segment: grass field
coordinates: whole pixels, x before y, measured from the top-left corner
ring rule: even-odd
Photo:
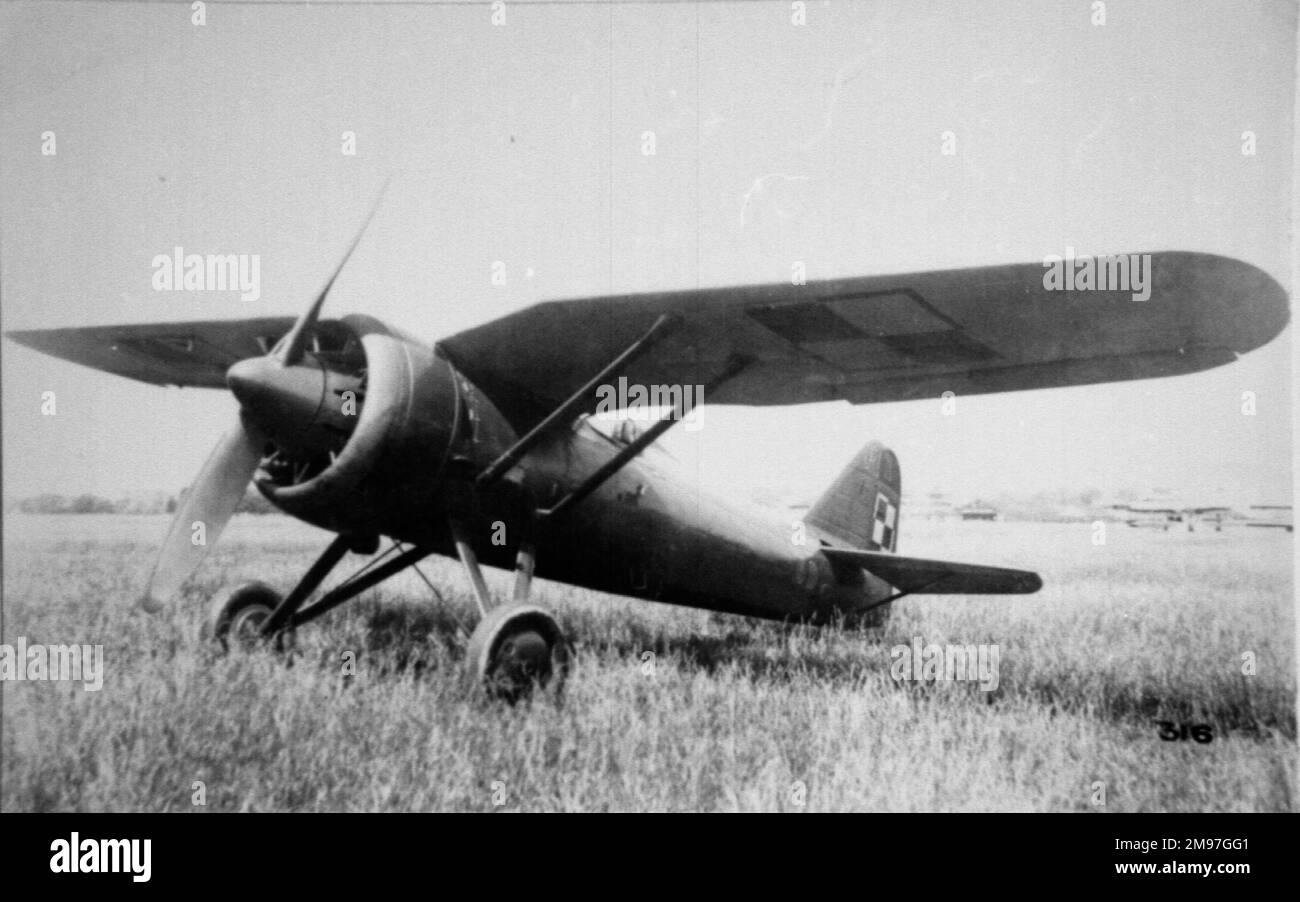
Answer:
[[[796,628],[616,598],[540,581],[536,599],[556,610],[578,650],[564,697],[508,708],[474,699],[461,686],[463,634],[473,606],[457,565],[441,559],[422,565],[446,600],[439,606],[416,574],[406,573],[300,632],[291,663],[267,653],[215,656],[197,635],[208,595],[223,586],[255,577],[287,589],[327,541],[325,534],[279,517],[237,517],[199,574],[188,603],[153,619],[129,607],[144,582],[167,523],[152,517],[14,515],[4,520],[4,642],[103,644],[106,675],[102,691],[54,682],[4,683],[0,806],[5,810],[1147,810],[1295,810],[1297,795],[1292,536],[1265,530],[1152,533],[1113,524],[1102,547],[1085,525],[903,522],[900,552],[1039,569],[1046,587],[1033,597],[912,597],[897,604],[887,630],[873,634]],[[986,694],[969,682],[903,682],[890,677],[890,648],[921,642],[999,645],[1000,687]],[[1155,720],[1211,724],[1213,742],[1160,741]],[[356,656],[356,675],[344,675],[345,651]],[[1254,654],[1255,675],[1241,672],[1246,652]],[[493,570],[488,577],[499,590],[509,577]],[[193,804],[200,781],[206,805]]]

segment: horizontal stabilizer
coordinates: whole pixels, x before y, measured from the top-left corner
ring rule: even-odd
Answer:
[[[1035,572],[970,564],[906,557],[890,553],[826,547],[820,550],[832,561],[855,564],[902,591],[911,594],[1028,594],[1036,592],[1042,587],[1041,578]]]

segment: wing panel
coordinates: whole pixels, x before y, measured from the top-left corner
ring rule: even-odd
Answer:
[[[528,428],[642,335],[660,314],[677,314],[682,326],[628,369],[628,380],[645,384],[707,384],[735,354],[753,361],[747,370],[709,399],[720,404],[779,405],[842,399],[857,404],[940,396],[944,390],[968,395],[1178,375],[1222,365],[1276,337],[1289,320],[1287,294],[1268,274],[1239,260],[1205,254],[1165,252],[1150,254],[1149,299],[1137,302],[1134,291],[1055,291],[1044,288],[1044,265],[1031,264],[836,280],[797,286],[777,284],[543,303],[443,340],[439,347],[522,428]]]
[[[291,316],[242,320],[108,326],[7,332],[9,338],[43,353],[128,378],[153,384],[225,388],[225,371],[236,361],[262,355],[294,324]],[[343,326],[334,320],[319,324],[319,331],[329,339],[338,339]]]

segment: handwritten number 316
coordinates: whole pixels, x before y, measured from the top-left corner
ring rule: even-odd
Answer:
[[[1207,724],[1190,725],[1185,723],[1179,724],[1168,721],[1156,721],[1159,728],[1159,738],[1164,741],[1185,741],[1190,738],[1201,744],[1207,744],[1213,741],[1212,727]]]

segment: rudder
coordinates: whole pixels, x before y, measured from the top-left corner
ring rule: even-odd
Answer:
[[[898,459],[894,452],[878,441],[872,441],[865,446],[813,506],[805,518],[805,523],[831,540],[846,543],[856,548],[873,551],[896,551],[901,488],[901,474]]]

